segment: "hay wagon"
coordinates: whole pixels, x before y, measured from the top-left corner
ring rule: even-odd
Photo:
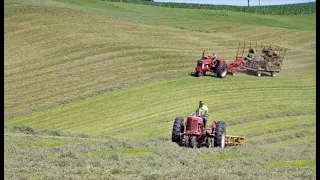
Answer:
[[[249,42],[245,42],[247,41],[241,42],[239,40],[239,43],[237,53],[237,57],[241,56],[242,58],[243,56],[242,67],[243,69],[252,71],[256,72],[257,76],[261,76],[261,72],[266,72],[270,73],[272,77],[275,77],[277,73],[279,73],[281,70],[285,54],[287,48],[282,47],[278,46],[272,46],[271,44],[267,44],[255,42],[256,43]],[[244,57],[244,53],[246,49],[249,49],[247,56]]]

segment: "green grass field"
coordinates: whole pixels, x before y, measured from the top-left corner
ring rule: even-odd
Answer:
[[[281,179],[315,179],[316,131],[316,14],[296,15],[286,15],[254,14],[223,10],[215,10],[172,8],[120,2],[73,0],[4,0],[4,7],[4,158],[4,179],[13,179]],[[204,49],[209,53],[213,51],[230,62],[236,57],[238,40],[247,40],[271,43],[288,48],[281,71],[274,79],[265,73],[260,77],[246,73],[241,73],[221,79],[210,75],[199,78],[191,76],[197,61],[201,56]],[[182,148],[171,142],[172,125],[175,118],[179,116],[186,116],[195,110],[199,100],[204,100],[210,111],[209,121],[225,121],[227,125],[227,134],[245,136],[245,146],[209,149],[205,148],[197,149]]]

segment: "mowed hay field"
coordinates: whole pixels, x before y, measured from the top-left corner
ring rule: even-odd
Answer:
[[[170,8],[120,2],[73,0],[4,0],[4,7],[4,179],[13,179],[316,179],[316,27],[315,14],[303,15],[268,15],[244,13],[234,11]],[[231,62],[236,56],[238,41],[244,40],[266,42],[288,48],[281,71],[274,79],[268,74],[262,74],[260,78],[250,73],[241,73],[221,79],[211,74],[198,78],[191,75],[204,49],[208,53],[214,52]],[[191,149],[181,147],[171,142],[171,133],[174,119],[179,116],[185,117],[196,109],[199,100],[204,100],[210,111],[209,124],[213,121],[225,121],[227,125],[227,134],[245,136],[245,146],[240,147]]]

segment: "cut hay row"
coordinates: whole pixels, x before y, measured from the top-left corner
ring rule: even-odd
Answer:
[[[266,144],[270,144],[277,143],[282,144],[279,142],[281,142],[293,139],[301,138],[312,135],[316,135],[316,134],[315,130],[311,131],[307,130],[308,131],[302,131],[290,134],[283,133],[285,134],[274,137],[267,137],[261,140],[257,141],[247,141],[247,144],[250,144],[256,146],[261,146]],[[280,148],[280,145],[279,146]]]
[[[283,161],[278,161],[267,163],[264,165],[267,167],[274,167],[278,168],[291,167],[305,167],[303,168],[307,167],[316,168],[316,160],[314,159],[302,159],[300,160]]]
[[[138,132],[141,132],[150,131],[150,132],[159,130],[160,129],[164,131],[157,133],[153,133],[159,136],[159,134],[165,134],[169,131],[162,128],[163,127],[167,127],[167,129],[171,129],[172,127],[172,119],[171,122],[168,118],[168,120],[161,120],[153,123],[151,122],[147,124],[137,121],[133,120],[134,123],[131,125],[127,123],[122,123],[113,125],[121,130],[117,131],[116,131],[105,129],[100,130],[105,133],[107,133],[111,131],[113,135],[122,134],[122,136],[126,136],[127,138],[131,138],[134,133],[139,134]],[[269,118],[263,119],[261,119],[253,117],[251,122],[269,121]],[[231,132],[232,135],[232,130],[237,132],[233,132],[233,134],[235,133],[239,134],[237,131],[238,129],[228,125],[228,133],[230,128]],[[209,119],[209,123],[211,123],[214,119],[215,121],[224,120],[223,118],[216,118],[210,117]],[[98,134],[102,132],[97,131],[94,133]],[[231,124],[228,120],[227,122],[226,120],[227,124]],[[294,116],[298,116],[300,115],[296,115]],[[140,136],[141,138],[144,136]],[[166,115],[162,116],[165,117],[165,116]]]
[[[132,89],[128,89],[110,93],[106,96],[100,96],[89,101],[80,101],[70,106],[66,106],[42,113],[37,113],[23,118],[11,119],[9,125],[16,125],[21,124],[41,129],[48,127],[55,129],[59,129],[98,134],[117,132],[119,128],[122,132],[126,129],[134,129],[152,124],[156,127],[158,122],[171,119],[177,116],[185,115],[195,110],[194,106],[188,101],[182,99],[193,99],[194,103],[198,101],[195,97],[196,89],[190,88],[185,91],[184,85],[180,87],[175,85],[182,84],[185,80],[197,82],[197,79],[183,78],[181,82],[177,81],[172,81],[172,83],[160,82],[145,86],[137,86]],[[256,100],[251,99],[247,101],[244,100],[253,95],[255,90],[251,88],[246,88],[239,90],[238,88],[221,93],[224,98],[218,98],[213,94],[205,98],[209,107],[216,108],[232,103],[247,104],[247,106],[231,109],[214,111],[209,119],[212,120],[224,120],[227,122],[247,123],[251,121],[260,120],[259,115],[265,115],[265,113],[314,111],[310,107],[314,102],[314,96],[306,91],[314,92],[313,88],[308,87],[298,88],[292,86],[288,92],[290,86],[283,84],[285,88],[266,88],[267,84],[256,89],[263,89],[269,92],[269,95],[262,92],[261,97],[256,95]],[[126,113],[113,110],[112,105],[119,106],[123,101],[131,103],[121,105]],[[244,98],[242,101],[235,102],[233,97],[228,95],[236,92],[240,95],[237,96]],[[216,91],[214,87],[203,92],[203,94],[208,94]],[[259,99],[269,99],[269,104],[259,103]],[[169,105],[172,100],[178,103],[172,109]],[[144,95],[148,100],[141,102],[138,99]],[[141,109],[140,106],[146,103],[151,106]],[[214,80],[210,78],[206,80],[209,86]],[[89,123],[94,127],[91,131],[86,127]],[[118,103],[107,103],[112,101],[117,98]],[[178,87],[179,91],[171,91],[171,89]],[[157,110],[156,107],[166,107]],[[130,91],[131,95],[125,95]],[[290,102],[291,106],[285,106]],[[165,94],[163,87],[166,87]],[[139,133],[139,129],[134,133]],[[301,103],[303,99],[305,103]],[[78,119],[86,119],[80,121]],[[222,106],[215,106],[219,104]],[[107,127],[114,127],[113,129]]]
[[[298,138],[290,139],[282,141],[272,143],[263,145],[262,147],[267,148],[273,148],[278,147],[289,146],[300,145],[306,143],[314,143],[315,145],[316,141],[316,133],[314,133],[311,135],[303,136]]]
[[[246,29],[234,31],[231,33],[226,33],[222,32],[220,33],[233,39],[237,39],[241,40],[252,41],[252,45],[255,45],[255,41],[260,42],[269,43],[273,45],[278,45],[284,47],[284,46],[291,49],[298,50],[301,48],[306,48],[305,52],[313,52],[309,50],[315,50],[315,33],[312,31],[307,31],[293,30],[281,28],[267,27],[259,27],[255,26],[251,27],[249,25],[247,29]],[[241,38],[245,36],[245,39]]]
[[[228,148],[223,150],[219,149],[200,149],[199,151],[183,148],[182,149],[165,140],[154,139],[153,141],[138,140],[134,141],[122,141],[100,142],[95,143],[85,142],[81,144],[67,144],[57,147],[38,147],[30,146],[26,144],[22,146],[6,146],[4,150],[5,158],[5,166],[11,168],[5,168],[5,178],[14,179],[28,178],[33,177],[35,173],[44,178],[76,178],[77,175],[83,177],[89,178],[93,176],[96,178],[118,176],[124,177],[127,179],[142,178],[146,178],[153,174],[152,178],[164,178],[168,177],[186,179],[196,178],[193,173],[182,169],[186,166],[193,166],[195,171],[201,170],[208,174],[210,170],[203,170],[203,166],[195,166],[200,163],[204,166],[209,166],[216,165],[215,169],[220,172],[219,177],[232,178],[265,177],[260,179],[269,179],[273,177],[297,179],[314,177],[313,170],[303,168],[298,171],[295,169],[290,169],[289,165],[297,165],[305,160],[311,160],[313,155],[308,152],[304,152],[304,156],[301,157],[302,150],[301,147],[295,147],[286,153],[281,150],[274,149],[273,153],[269,153],[261,148],[256,147]],[[277,163],[286,163],[286,171],[284,174],[283,169],[277,169]],[[231,167],[240,167],[236,169],[245,173],[240,174],[234,174]],[[11,137],[11,141],[24,140],[24,137]],[[24,171],[18,173],[14,173],[16,169],[23,167]],[[67,175],[58,175],[62,168]],[[312,146],[301,145],[303,147],[316,148]],[[175,165],[169,169],[168,164]],[[36,167],[34,161],[38,164]],[[174,174],[180,174],[178,177]],[[153,170],[158,168],[158,171]],[[192,156],[192,158],[186,157]]]
[[[275,129],[269,129],[265,131],[253,133],[247,134],[246,137],[251,139],[252,141],[262,139],[264,138],[264,135],[268,135],[268,137],[279,134],[280,133],[284,132],[288,133],[290,132],[294,132],[298,130],[299,131],[298,129],[304,129],[302,130],[313,129],[315,127],[316,123],[305,123],[305,122],[301,124],[296,124],[292,126],[287,126],[283,128]]]
[[[265,119],[267,120],[248,122],[248,123],[231,126],[228,130],[229,133],[236,133],[234,132],[240,133],[240,134],[245,136],[246,134],[255,133],[260,131],[264,131],[266,129],[271,129],[271,130],[275,129],[279,129],[284,127],[302,123],[314,123],[315,121],[315,115],[301,115],[299,116],[292,116],[277,118]],[[260,127],[263,126],[263,128]]]
[[[238,109],[221,111],[217,111],[212,113],[213,115],[212,119],[221,119],[225,121],[227,121],[229,126],[232,126],[240,124],[245,124],[249,122],[252,122],[265,119],[279,117],[293,116],[298,115],[315,114],[315,110],[311,110],[308,108],[303,108],[305,107],[299,105],[287,107],[282,107],[282,104],[278,104],[277,108],[276,109],[275,104],[270,104],[269,106],[265,105],[262,106],[262,105],[258,103],[256,104],[252,104],[252,106],[250,107]],[[303,105],[310,105],[314,102],[310,102]],[[285,100],[281,100],[283,101],[288,103],[289,102]]]
[[[168,121],[168,122],[154,124],[134,127],[126,129],[125,125],[121,128],[120,132],[115,131],[113,134],[114,137],[124,139],[137,139],[156,136],[168,136],[168,129],[172,129],[172,122]],[[274,121],[274,119],[268,119],[257,121],[253,121],[257,124],[266,123],[264,124],[272,124],[270,126],[274,126],[269,128],[268,125],[264,126],[264,128],[274,130],[281,128],[286,127],[286,122],[289,118],[291,122],[287,125],[293,125],[301,123],[301,119],[305,118],[304,123],[310,123],[314,122],[314,116],[305,116],[301,115],[296,117],[280,118],[276,119],[281,122]],[[238,135],[245,136],[249,133],[258,133],[262,131],[258,127],[254,128],[254,125],[248,123],[241,126],[227,126],[227,134],[232,135]],[[248,132],[242,132],[246,129],[249,129],[252,128],[252,131]],[[268,133],[263,136],[266,140],[268,137]],[[250,136],[249,138],[246,138],[246,142],[251,140]],[[100,134],[99,130],[94,134]],[[213,120],[209,119],[210,124]],[[106,130],[101,130],[104,131]],[[228,125],[228,121],[227,122]]]

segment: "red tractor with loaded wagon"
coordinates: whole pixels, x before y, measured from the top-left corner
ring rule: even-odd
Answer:
[[[282,47],[278,46],[271,46],[271,44],[261,43],[256,42],[254,43],[244,41],[242,44],[239,40],[237,55],[233,62],[228,62],[224,60],[224,58],[217,57],[215,53],[212,54],[212,56],[204,56],[205,51],[204,50],[200,60],[197,60],[197,64],[195,68],[196,76],[200,77],[209,72],[215,73],[217,77],[221,78],[225,78],[227,74],[235,75],[239,71],[248,70],[257,72],[257,76],[260,76],[262,72],[267,72],[271,73],[271,76],[274,77],[281,71],[281,68],[287,48]],[[248,47],[248,55],[244,57],[244,52]]]

